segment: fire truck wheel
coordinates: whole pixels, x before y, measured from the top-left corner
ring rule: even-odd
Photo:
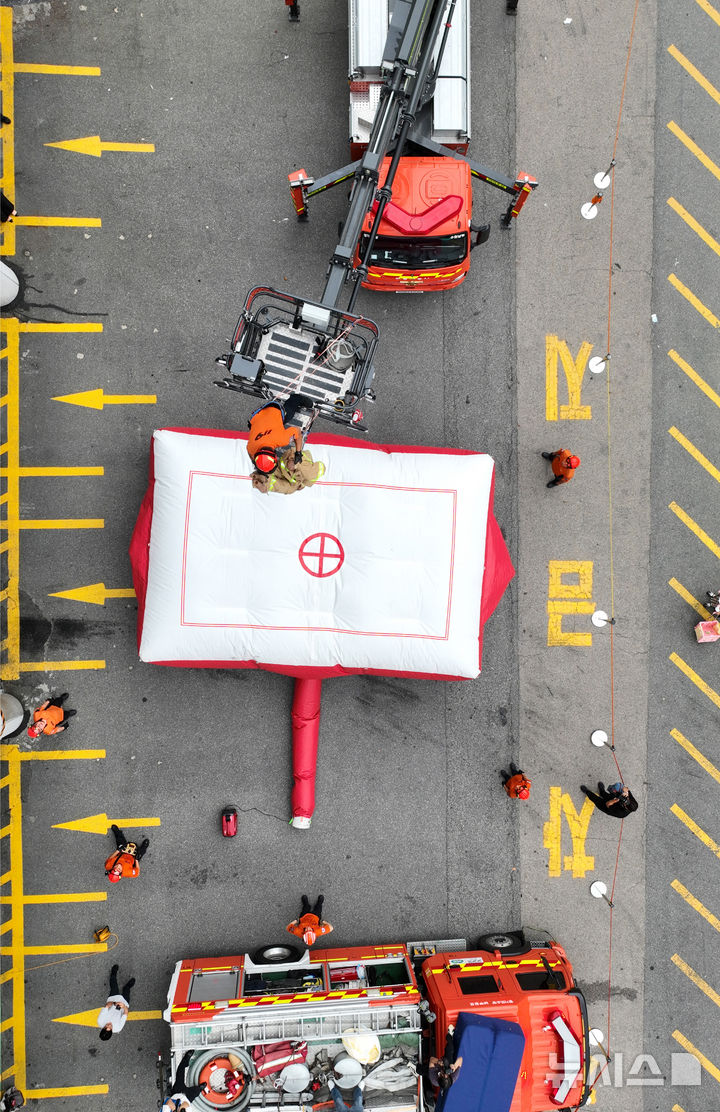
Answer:
[[[253,951],[250,955],[252,962],[257,965],[287,964],[299,961],[303,952],[300,948],[292,944],[282,942],[261,947]]]
[[[478,948],[492,952],[499,951],[504,955],[513,956],[529,952],[530,946],[526,943],[523,932],[494,932],[480,937],[478,941]]]

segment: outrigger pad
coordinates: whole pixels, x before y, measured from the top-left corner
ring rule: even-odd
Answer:
[[[246,434],[187,429],[164,429],[154,432],[150,482],[133,535],[130,552],[139,609],[138,643],[141,660],[172,665],[260,667],[297,676],[364,672],[444,678],[474,678],[480,673],[483,624],[494,610],[514,572],[503,537],[493,515],[494,462],[489,456],[474,452],[376,445],[336,436],[313,436],[309,448],[327,465],[323,479],[292,498],[258,494],[251,486]]]

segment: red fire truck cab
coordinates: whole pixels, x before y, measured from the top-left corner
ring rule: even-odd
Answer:
[[[438,1112],[540,1112],[576,1110],[587,1100],[588,1028],[584,998],[574,982],[572,968],[561,946],[545,937],[528,939],[521,933],[486,935],[472,951],[462,939],[320,949],[301,952],[286,942],[230,957],[190,959],[176,963],[164,1017],[170,1024],[172,1074],[187,1051],[191,1051],[185,1082],[204,1086],[194,1105],[202,1110],[283,1107],[286,1112],[298,1112],[327,1105],[333,1098],[327,1082],[333,1070],[339,1092],[350,1102],[355,1085],[364,1079],[363,1103],[366,1112],[419,1112],[438,1103]],[[444,1055],[449,1025],[454,1027],[454,1059],[463,1058],[453,1084],[444,1094],[435,1090],[428,1072],[431,1058]]]
[[[450,289],[463,281],[470,266],[472,197],[471,175],[468,163],[440,157],[407,157],[400,161],[393,187],[392,199],[386,206],[368,261],[368,272],[363,284],[373,290],[391,292],[424,292]],[[376,204],[367,215],[355,259],[356,267],[366,252]],[[385,158],[380,176],[380,187],[384,182],[391,159]]]

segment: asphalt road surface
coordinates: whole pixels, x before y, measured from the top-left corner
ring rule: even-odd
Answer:
[[[160,426],[244,427],[253,402],[215,389],[213,357],[225,349],[247,291],[258,282],[317,297],[347,199],[340,190],[314,203],[309,226],[296,223],[287,190],[287,173],[301,165],[316,175],[347,162],[346,6],[327,0],[305,4],[301,23],[291,25],[279,0],[251,4],[181,2],[170,4],[17,4],[12,35],[15,64],[100,67],[101,75],[16,71],[14,80],[15,198],[19,214],[77,218],[83,226],[16,225],[14,262],[22,272],[25,296],[13,310],[20,321],[102,324],[102,331],[19,333],[19,459],[20,467],[102,469],[102,473],[22,475],[18,502],[23,520],[83,521],[83,525],[20,531],[20,671],[6,686],[27,704],[66,689],[77,712],[61,749],[105,750],[105,757],[21,762],[22,880],[26,894],[68,893],[68,899],[24,907],[24,945],[53,951],[25,954],[25,972],[4,985],[4,1016],[26,1009],[6,1038],[4,1064],[26,1069],[27,1089],[81,1088],[81,1095],[44,1094],[50,1108],[102,1109],[108,1101],[91,1087],[109,1085],[113,1107],[126,1112],[155,1104],[154,1053],[167,1045],[167,1032],[158,1020],[136,1021],[110,1043],[100,1043],[93,1028],[51,1021],[103,1005],[111,960],[136,977],[133,1010],[161,1009],[174,964],[182,956],[233,952],[280,938],[303,893],[323,892],[338,943],[424,936],[467,936],[519,924],[518,834],[496,773],[516,753],[517,678],[512,588],[486,631],[483,678],[468,684],[373,678],[335,679],[324,685],[316,818],[308,834],[289,828],[291,680],[259,672],[158,668],[137,661],[134,599],[109,596],[101,606],[56,595],[98,581],[115,593],[131,588],[127,546],[146,483],[151,433]],[[478,189],[476,219],[493,219],[493,233],[455,297],[360,298],[359,308],[377,319],[382,335],[370,435],[375,441],[484,449],[497,460],[496,513],[512,550],[515,543],[513,233],[500,233],[503,195]],[[514,24],[499,7],[476,18],[473,37],[473,155],[506,174],[514,170]],[[54,826],[100,813],[112,820],[154,817],[162,825],[131,830],[152,840],[139,878],[80,903],[77,894],[107,891],[103,866],[112,838]],[[114,396],[157,396],[156,404],[111,404],[97,411],[52,400],[97,387]],[[91,134],[108,143],[151,144],[155,150],[105,150],[99,158],[46,145]],[[92,931],[107,922],[121,939],[113,954],[72,956],[57,948],[92,943]],[[233,842],[221,839],[218,815],[228,801],[240,808],[239,834]],[[24,664],[44,661],[59,667],[27,672]],[[22,753],[39,748],[24,736]],[[68,659],[89,665],[66,671]]]

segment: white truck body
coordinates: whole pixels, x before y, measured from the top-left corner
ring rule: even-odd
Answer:
[[[350,140],[352,144],[365,144],[368,140],[372,123],[379,100],[384,72],[382,68],[383,54],[392,8],[392,0],[349,0]],[[441,65],[432,105],[432,131],[430,137],[436,142],[465,150],[470,136],[470,0],[457,0],[456,6]]]

